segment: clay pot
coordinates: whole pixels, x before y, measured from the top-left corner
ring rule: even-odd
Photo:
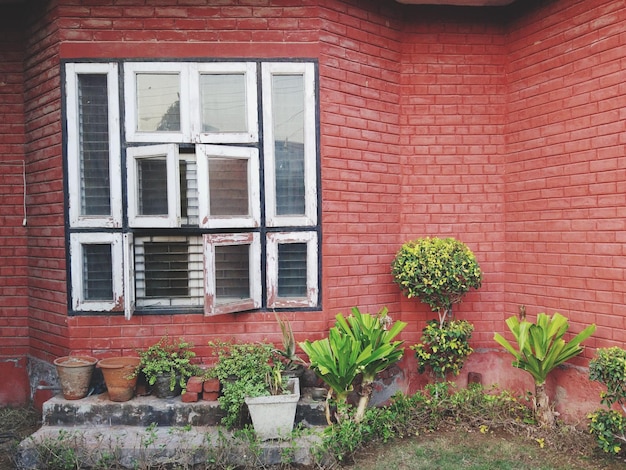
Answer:
[[[98,366],[102,371],[107,388],[110,400],[116,402],[124,402],[130,400],[134,395],[137,378],[135,372],[140,363],[140,358],[136,357],[113,357],[103,359],[98,362]]]
[[[68,400],[77,400],[85,397],[89,390],[89,386],[93,372],[97,359],[87,356],[66,356],[55,359],[54,361],[61,386],[64,398]]]

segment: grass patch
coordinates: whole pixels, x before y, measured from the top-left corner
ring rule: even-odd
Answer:
[[[545,446],[541,448],[540,443],[526,437],[512,435],[504,433],[491,433],[483,434],[478,431],[470,431],[458,428],[430,432],[423,435],[393,441],[386,444],[376,444],[355,455],[353,461],[348,467],[357,470],[454,470],[458,469],[469,470],[616,470],[624,468],[624,463],[589,449],[592,440],[581,432],[580,438],[587,452],[568,453],[558,449]]]

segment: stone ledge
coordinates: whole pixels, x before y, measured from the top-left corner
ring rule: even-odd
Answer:
[[[106,463],[118,465],[114,468],[144,468],[144,464],[157,465],[175,465],[186,468],[201,467],[210,462],[235,466],[244,465],[251,466],[276,465],[287,462],[300,465],[312,465],[316,463],[314,455],[316,445],[321,441],[320,435],[324,427],[313,427],[288,440],[273,440],[251,444],[245,439],[235,438],[232,433],[218,427],[196,426],[175,427],[169,426],[152,426],[145,428],[134,426],[90,426],[44,426],[34,434],[20,443],[17,455],[17,469],[22,470],[37,470],[42,456],[39,452],[47,447],[61,446],[72,449],[82,465],[100,468]]]
[[[126,402],[113,402],[108,399],[108,394],[104,393],[77,400],[65,400],[60,394],[44,403],[42,419],[44,426],[79,426],[83,425],[130,426],[141,426],[146,427],[154,423],[159,426],[217,426],[224,415],[217,401],[201,401],[190,403],[183,403],[180,397],[164,399],[151,396],[138,396]],[[323,401],[315,401],[305,392],[299,401],[296,416],[296,423],[315,426],[322,426],[326,424]]]

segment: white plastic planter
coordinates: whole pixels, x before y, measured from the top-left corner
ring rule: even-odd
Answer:
[[[252,419],[253,426],[258,438],[263,441],[271,439],[287,438],[293,429],[296,411],[300,395],[299,378],[290,378],[287,383],[287,389],[293,392],[289,394],[274,395],[255,397],[249,397],[244,400],[247,405]]]

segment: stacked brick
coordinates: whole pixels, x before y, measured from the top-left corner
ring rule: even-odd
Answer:
[[[219,395],[219,383],[218,379],[203,379],[205,378],[195,376],[190,378],[187,383],[186,392],[181,395],[182,402],[188,403],[197,402],[201,400],[210,401],[216,401]]]

